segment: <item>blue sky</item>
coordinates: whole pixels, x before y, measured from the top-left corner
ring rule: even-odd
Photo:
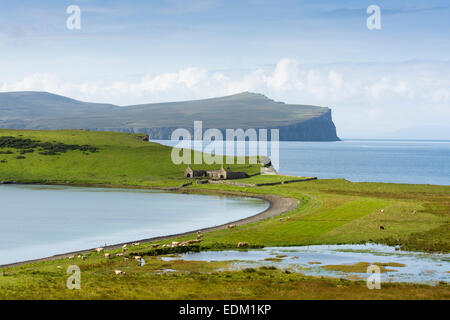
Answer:
[[[335,1],[251,0],[247,1],[225,0],[101,1],[92,0],[16,1],[0,0],[0,91],[44,90],[84,100],[127,104],[200,98],[230,94],[249,90],[263,93],[274,99],[294,103],[317,104],[332,107],[340,135],[346,137],[395,137],[411,131],[421,137],[450,139],[450,61],[450,5],[448,1]],[[66,7],[75,4],[81,8],[81,30],[68,30]],[[378,5],[381,9],[381,30],[367,30],[368,5]]]

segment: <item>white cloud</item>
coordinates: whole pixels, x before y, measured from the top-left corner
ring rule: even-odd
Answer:
[[[362,132],[382,132],[426,122],[428,124],[445,124],[450,122],[450,63],[425,63],[361,64],[301,65],[297,60],[282,58],[270,69],[260,68],[238,74],[221,71],[212,72],[202,68],[190,67],[173,72],[157,74],[148,74],[134,80],[120,81],[93,81],[81,83],[66,80],[55,74],[33,74],[20,80],[0,83],[1,92],[31,90],[47,91],[72,97],[80,100],[105,102],[123,105],[131,104],[206,98],[237,93],[244,91],[260,92],[276,100],[290,103],[322,105],[332,107],[334,118],[340,133],[344,135],[357,135]]]

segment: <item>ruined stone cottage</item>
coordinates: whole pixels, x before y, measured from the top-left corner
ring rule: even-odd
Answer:
[[[217,180],[234,179],[246,178],[249,177],[247,173],[243,172],[233,172],[230,168],[224,169],[223,166],[218,170],[194,170],[188,165],[185,171],[184,176],[186,178],[208,178]]]

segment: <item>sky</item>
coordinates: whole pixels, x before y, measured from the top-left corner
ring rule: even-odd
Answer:
[[[331,107],[340,138],[405,138],[450,139],[450,5],[449,1],[347,0],[162,0],[158,1],[78,0],[0,1],[0,91],[46,91],[86,101],[111,103],[122,105],[207,98],[249,91],[261,93],[275,100],[288,103],[317,105]],[[67,29],[67,7],[75,5],[81,9],[80,29]],[[373,4],[380,8],[380,29],[369,29],[367,8]]]

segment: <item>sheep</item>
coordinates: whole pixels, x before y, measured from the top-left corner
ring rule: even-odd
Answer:
[[[110,254],[109,253],[105,253],[104,256],[104,257],[109,259],[110,258]]]
[[[102,247],[94,249],[97,251],[95,252],[103,252],[104,250],[104,248],[100,248]]]
[[[122,252],[125,253],[126,253],[128,249],[125,247],[126,248],[122,248]]]
[[[159,247],[159,244],[153,244],[152,243],[151,248],[155,248]]]
[[[246,242],[239,242],[237,246],[239,248],[248,247],[249,244]]]
[[[71,260],[74,259],[74,255],[72,255],[67,258]]]
[[[137,261],[141,260],[143,258],[140,256],[134,256],[134,259]]]
[[[127,244],[125,244],[121,247],[123,248],[127,248]]]
[[[379,229],[381,230],[385,230],[385,227],[381,225],[380,225]]]
[[[85,256],[81,256],[81,258],[83,261],[87,259],[86,258]]]
[[[229,227],[227,228],[231,229],[236,227],[236,225],[232,224],[227,226]]]
[[[173,243],[172,241],[172,247],[175,247],[180,245],[180,242],[178,242],[174,241]]]
[[[123,256],[123,253],[117,253],[116,256],[119,257]]]
[[[115,274],[118,275],[125,275],[126,273],[120,270],[115,270]]]
[[[140,246],[140,243],[138,242],[136,242],[131,245],[135,246]]]
[[[384,209],[382,209],[381,208],[380,213],[384,213]]]

